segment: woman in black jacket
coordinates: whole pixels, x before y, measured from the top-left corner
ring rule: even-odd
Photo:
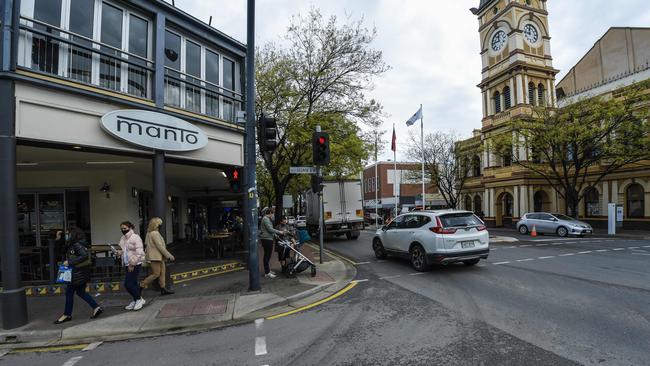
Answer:
[[[75,292],[81,298],[93,309],[91,320],[97,317],[104,311],[89,294],[85,290],[87,284],[90,280],[90,274],[92,263],[89,249],[89,245],[85,238],[85,233],[81,230],[77,228],[72,228],[66,235],[66,241],[68,245],[66,252],[66,260],[63,265],[72,267],[72,276],[71,281],[66,288],[66,301],[64,314],[53,323],[60,324],[72,320],[72,312]]]

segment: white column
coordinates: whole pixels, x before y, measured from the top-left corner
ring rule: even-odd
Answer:
[[[510,90],[509,92],[510,96],[511,106],[513,106],[517,104],[517,101],[514,96],[515,96],[515,90],[514,86],[515,86],[514,82],[514,78],[510,78],[509,83]]]
[[[609,195],[609,186],[608,181],[604,181],[603,183],[602,181],[602,189],[601,187],[602,193],[602,200],[601,215],[606,216],[608,211]]]
[[[485,189],[483,197],[483,211],[485,215],[486,216],[490,216],[489,203],[489,190],[487,189]]]
[[[523,83],[521,74],[517,74],[517,99],[515,104],[520,104],[524,103],[524,89],[522,85]]]
[[[491,217],[495,217],[494,202],[495,204],[494,190],[495,192],[494,188],[490,188],[489,191],[489,212],[490,212],[489,216]]]
[[[528,189],[528,204],[529,210],[530,212],[534,211],[534,188],[533,186],[529,186]]]
[[[482,92],[482,104],[483,108],[482,109],[484,118],[488,116],[488,103],[486,99],[487,95],[486,91]]]
[[[531,210],[528,206],[528,193],[529,187],[527,186],[522,186],[520,190],[521,190],[521,197],[520,214],[523,215],[523,214],[531,211]]]
[[[521,217],[520,209],[519,192],[520,188],[519,186],[515,186],[513,190],[513,215],[516,217]]]
[[[645,192],[644,195],[645,193],[644,199],[645,197],[644,204],[644,217],[650,217],[650,192]]]
[[[554,105],[553,100],[553,91],[551,87],[551,83],[550,79],[547,79],[547,84],[546,101],[547,99],[546,103],[548,106],[552,106]]]
[[[528,75],[524,75],[524,103],[527,104],[533,104],[532,102],[528,100],[528,86],[529,82],[528,79]]]
[[[618,181],[616,180],[612,180],[614,181],[611,181],[612,186],[611,197],[611,202],[614,203],[619,203],[618,190]]]
[[[487,144],[485,144],[483,154],[482,164],[484,169],[489,167],[489,149]]]
[[[492,95],[489,89],[486,91],[487,99],[486,97],[487,109],[487,115],[489,116],[493,115],[494,105],[492,97]]]

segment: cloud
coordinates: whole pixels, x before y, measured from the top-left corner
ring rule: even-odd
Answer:
[[[376,27],[378,34],[374,47],[383,51],[385,61],[393,68],[375,82],[375,89],[368,95],[383,104],[388,117],[383,128],[390,132],[395,122],[398,140],[406,141],[409,132],[404,122],[423,104],[425,131],[454,130],[464,136],[470,136],[472,130],[481,127],[482,111],[480,90],[476,87],[481,78],[481,62],[479,51],[478,22],[468,9],[478,5],[479,0],[439,1],[363,0],[334,0],[315,2],[299,0],[267,0],[256,2],[256,44],[259,46],[266,42],[281,39],[293,14],[308,12],[312,6],[320,9],[324,15],[349,16],[356,20],[363,15],[367,27]],[[558,80],[576,63],[611,26],[647,26],[650,22],[650,8],[645,0],[622,0],[614,2],[610,0],[571,1],[556,0],[548,2],[552,52],[555,67],[561,70]],[[213,15],[212,25],[241,42],[246,42],[246,0],[175,0],[178,7],[206,22]]]

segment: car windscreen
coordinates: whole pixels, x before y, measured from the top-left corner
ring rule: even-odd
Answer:
[[[576,219],[562,214],[553,214],[555,217],[561,220],[570,221],[577,221]]]
[[[456,213],[452,214],[448,214],[440,216],[440,220],[443,227],[463,227],[483,225],[483,224],[474,214],[470,213]]]

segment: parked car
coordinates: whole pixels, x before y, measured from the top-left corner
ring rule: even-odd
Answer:
[[[377,258],[382,259],[389,255],[408,258],[415,269],[419,271],[424,271],[434,264],[440,264],[445,265],[457,262],[461,262],[469,266],[477,264],[482,259],[487,259],[489,254],[489,235],[485,225],[476,215],[469,211],[451,210],[441,211],[420,211],[399,215],[387,225],[376,231],[372,244],[374,252]]]
[[[297,216],[295,222],[296,227],[306,227],[306,216]]]
[[[375,224],[375,219],[376,219],[378,224],[383,224],[383,218],[379,215],[378,215],[374,212],[367,212],[364,216],[364,220],[369,224]]]
[[[517,229],[521,235],[525,235],[532,231],[534,226],[537,233],[546,234],[556,234],[561,237],[565,237],[569,235],[574,235],[578,236],[589,235],[593,233],[593,228],[589,224],[568,216],[561,214],[541,212],[535,213],[525,213],[517,224]]]
[[[296,223],[296,218],[293,216],[287,216],[288,224],[291,225],[295,225]]]

